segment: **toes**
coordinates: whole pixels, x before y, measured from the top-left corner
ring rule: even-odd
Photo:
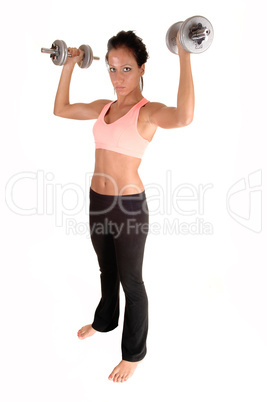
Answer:
[[[83,328],[84,327],[80,328],[80,331],[79,329],[77,333],[79,337],[80,336],[81,336],[83,332]]]
[[[126,372],[129,370],[127,370],[119,365],[120,366],[115,367],[114,369],[109,376],[108,379],[114,382],[119,383],[119,382],[122,383],[126,381],[127,381],[130,376],[130,373]]]
[[[116,374],[115,375],[113,379],[114,382],[118,382],[119,381],[119,377],[120,377],[118,373]]]
[[[121,380],[121,374],[118,372],[114,375],[113,380],[115,382],[120,382]]]
[[[109,380],[114,381],[114,378],[116,374],[115,369],[114,369],[111,374],[110,374],[108,378]]]
[[[121,375],[119,381],[122,383],[128,380],[128,374],[124,374],[126,375]]]

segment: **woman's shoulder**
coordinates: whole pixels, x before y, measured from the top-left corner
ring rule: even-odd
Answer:
[[[90,107],[94,109],[99,115],[103,109],[107,104],[111,104],[113,101],[106,99],[101,99],[94,101],[90,103]]]
[[[160,109],[164,107],[166,107],[166,105],[162,103],[158,102],[149,101],[146,105],[149,110],[156,110]]]
[[[104,106],[113,102],[112,100],[104,99],[98,99],[100,100],[96,100],[95,103],[97,105],[101,107],[105,107]]]
[[[145,112],[146,112],[148,116],[150,116],[163,108],[167,107],[166,106],[165,104],[159,102],[155,102],[149,101],[150,102],[146,103],[145,107],[143,108]]]

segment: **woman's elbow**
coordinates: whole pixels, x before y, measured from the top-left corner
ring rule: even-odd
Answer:
[[[190,117],[186,120],[184,125],[186,126],[190,125],[193,121],[193,117],[194,116]]]
[[[54,115],[59,117],[63,117],[65,110],[65,106],[63,105],[56,104],[56,103],[55,101],[53,112]]]
[[[62,113],[60,113],[60,111],[58,109],[54,108],[53,113],[54,115],[58,117],[62,117]]]
[[[179,119],[177,122],[177,126],[175,127],[179,128],[184,127],[190,125],[193,121],[193,116],[188,116],[187,118]]]
[[[54,104],[53,114],[56,116],[58,116],[58,110]]]

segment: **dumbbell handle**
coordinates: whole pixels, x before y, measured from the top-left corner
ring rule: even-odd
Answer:
[[[57,49],[53,49],[41,48],[41,52],[44,53],[53,55],[57,55],[58,53]],[[100,60],[100,58],[98,57],[93,56],[93,59],[96,60]],[[68,53],[68,57],[72,57],[71,53]]]

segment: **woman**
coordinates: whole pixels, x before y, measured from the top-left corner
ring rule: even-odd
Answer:
[[[177,35],[177,42],[180,64],[180,79],[177,100],[177,107],[166,107],[163,103],[150,102],[142,96],[143,78],[148,54],[142,40],[131,31],[123,31],[109,40],[106,58],[111,81],[117,95],[117,101],[98,100],[88,104],[70,104],[69,99],[70,81],[75,64],[83,58],[83,52],[75,48],[68,49],[71,54],[63,68],[55,101],[54,114],[61,117],[82,120],[97,119],[93,129],[95,141],[95,168],[90,187],[90,209],[89,214],[92,244],[96,252],[99,264],[102,294],[92,324],[86,325],[77,332],[80,340],[91,336],[97,332],[109,332],[118,326],[119,310],[119,291],[121,282],[125,295],[125,309],[122,339],[122,360],[110,374],[109,379],[115,382],[124,382],[132,376],[138,364],[146,354],[146,342],[148,327],[148,300],[142,276],[142,266],[145,243],[148,232],[149,215],[144,187],[137,172],[145,149],[152,139],[158,127],[166,129],[184,127],[192,122],[194,110],[194,92],[190,56],[181,46]]]

